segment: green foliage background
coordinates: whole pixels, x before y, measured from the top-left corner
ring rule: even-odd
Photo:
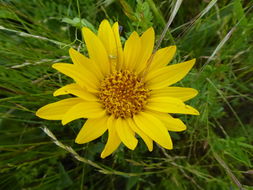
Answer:
[[[178,116],[188,125],[188,130],[180,133],[172,133],[174,147],[173,151],[165,151],[157,146],[151,154],[140,139],[137,150],[131,151],[122,146],[115,154],[105,159],[101,159],[99,155],[106,141],[106,135],[99,139],[84,145],[76,145],[73,141],[84,121],[80,120],[63,127],[58,121],[46,121],[36,117],[34,113],[40,107],[57,99],[52,96],[52,92],[62,85],[70,83],[70,79],[50,68],[53,62],[69,62],[68,49],[73,47],[86,53],[80,32],[81,26],[87,26],[95,30],[103,19],[107,17],[111,22],[118,21],[123,28],[122,35],[122,40],[126,39],[132,31],[136,30],[141,33],[152,25],[155,29],[157,41],[177,1],[147,0],[78,0],[70,0],[66,1],[56,0],[1,0],[0,5],[0,189],[14,190],[25,189],[59,189],[92,189],[142,189],[146,190],[157,189],[161,190],[202,189],[208,190],[247,189],[253,189],[253,171],[252,167],[253,151],[253,93],[253,52],[253,2],[249,0],[184,0],[162,44],[162,48],[175,43],[179,49],[173,63],[196,57],[197,64],[187,77],[177,85],[196,88],[199,92],[198,96],[188,103],[200,110],[201,116]],[[97,164],[102,170],[79,161],[68,152],[54,144],[41,128],[47,126],[61,142],[72,147],[81,156]]]

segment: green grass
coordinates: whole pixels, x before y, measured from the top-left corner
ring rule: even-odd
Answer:
[[[126,39],[132,31],[136,30],[140,33],[152,25],[155,29],[157,41],[161,34],[174,8],[176,1],[142,0],[98,0],[76,0],[63,1],[57,0],[6,0],[0,2],[0,189],[12,190],[27,189],[57,190],[66,189],[94,190],[101,189],[142,189],[146,190],[157,189],[165,190],[202,189],[206,190],[253,189],[253,139],[253,92],[253,53],[253,1],[219,0],[206,1],[184,0],[173,22],[162,43],[161,48],[175,43],[179,47],[173,63],[197,57],[197,64],[187,77],[177,85],[196,88],[199,92],[198,96],[188,103],[200,110],[201,116],[178,116],[187,124],[188,128],[185,132],[172,133],[174,149],[168,152],[156,146],[154,151],[150,153],[141,140],[135,151],[131,151],[122,146],[111,156],[102,160],[99,155],[106,141],[106,135],[97,140],[81,146],[74,143],[74,139],[83,123],[83,120],[76,121],[66,126],[62,126],[59,121],[48,121],[37,118],[34,114],[37,109],[46,104],[57,100],[52,95],[53,90],[63,85],[70,83],[70,79],[56,72],[51,66],[54,62],[70,62],[68,51],[69,47],[80,48],[82,52],[86,52],[80,31],[81,26],[88,26],[95,30],[104,18],[114,21],[118,21],[123,26],[122,39]],[[72,154],[53,143],[52,139],[43,132],[42,127],[47,127],[64,145],[72,147],[84,160],[78,161]]]

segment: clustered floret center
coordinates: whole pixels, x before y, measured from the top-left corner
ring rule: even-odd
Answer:
[[[100,99],[104,107],[109,115],[114,115],[116,119],[120,117],[125,118],[131,117],[144,109],[144,105],[145,106],[150,95],[150,90],[146,89],[144,84],[139,77],[132,72],[126,70],[122,71],[116,71],[102,80],[99,95],[99,99]]]

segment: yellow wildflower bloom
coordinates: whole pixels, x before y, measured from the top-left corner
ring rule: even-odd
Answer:
[[[39,109],[35,114],[39,117],[50,120],[61,120],[63,125],[80,118],[87,118],[87,120],[77,136],[74,142],[81,144],[91,141],[101,136],[108,130],[108,139],[104,149],[101,155],[103,159],[114,152],[122,142],[125,146],[132,150],[136,148],[138,141],[136,135],[140,136],[148,147],[149,151],[153,151],[153,140],[166,149],[173,149],[171,138],[168,131],[182,131],[186,129],[185,124],[179,119],[173,118],[170,113],[199,115],[198,111],[184,102],[192,98],[197,95],[197,91],[191,88],[175,87],[168,87],[181,80],[188,73],[195,63],[195,59],[181,63],[167,66],[175,54],[176,49],[175,45],[163,48],[152,54],[154,44],[155,36],[153,28],[150,28],[140,36],[135,32],[132,33],[125,43],[123,50],[122,47],[119,32],[119,27],[117,22],[111,26],[107,20],[103,20],[99,26],[98,35],[94,34],[90,29],[83,27],[82,32],[87,48],[89,55],[89,59],[72,48],[68,51],[74,64],[60,63],[53,64],[53,68],[72,78],[75,82],[67,85],[55,91],[54,96],[69,94],[76,96],[53,103],[47,105]]]

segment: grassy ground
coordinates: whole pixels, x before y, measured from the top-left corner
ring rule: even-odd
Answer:
[[[188,76],[178,85],[192,87],[199,90],[199,95],[189,103],[198,109],[201,113],[200,117],[192,116],[179,116],[188,125],[188,131],[172,134],[175,148],[171,151],[165,151],[156,146],[154,151],[150,153],[141,141],[135,151],[130,151],[122,146],[114,155],[102,160],[99,155],[106,140],[106,136],[82,146],[74,144],[74,138],[84,121],[79,120],[63,127],[58,121],[47,121],[37,118],[34,114],[37,109],[46,104],[57,100],[51,95],[55,89],[70,82],[70,79],[58,73],[51,68],[52,63],[59,62],[69,62],[68,47],[80,48],[85,53],[85,47],[81,39],[80,28],[85,25],[95,29],[104,18],[119,22],[123,27],[122,37],[123,41],[134,29],[141,33],[152,25],[155,29],[158,39],[175,6],[176,1],[148,0],[144,1],[122,0],[86,0],[71,0],[67,1],[55,0],[1,0],[0,5],[0,165],[0,189],[12,190],[27,189],[78,189],[82,190],[89,189],[143,189],[148,190],[155,189],[164,190],[203,189],[207,190],[248,189],[253,189],[253,172],[252,168],[253,148],[252,142],[253,132],[253,73],[253,53],[253,5],[253,1],[227,0],[184,0],[161,46],[175,44],[179,47],[174,63],[196,57],[198,63]],[[76,152],[71,153],[54,144],[50,137],[43,132],[42,127],[49,128],[63,144],[72,147]]]

